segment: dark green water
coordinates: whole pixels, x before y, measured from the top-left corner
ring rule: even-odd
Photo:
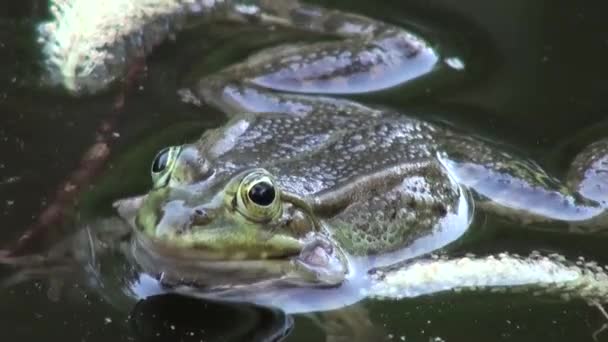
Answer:
[[[608,24],[605,20],[608,3],[597,1],[521,0],[485,1],[412,0],[354,1],[317,1],[323,5],[361,13],[414,28],[431,37],[448,56],[460,56],[466,63],[465,71],[359,98],[367,102],[387,105],[418,116],[445,120],[513,144],[527,152],[559,177],[579,147],[604,135],[608,124]],[[37,86],[37,50],[33,44],[35,23],[46,14],[45,1],[10,2],[0,14],[0,216],[0,242],[12,241],[31,223],[61,180],[75,168],[84,149],[92,140],[98,120],[111,110],[115,92],[77,100]],[[110,306],[80,283],[67,280],[58,301],[48,299],[48,282],[28,282],[0,293],[0,341],[35,341],[60,338],[65,341],[196,341],[221,340],[238,330],[250,331],[241,340],[249,340],[291,323],[291,319],[276,312],[245,307],[227,307],[180,299],[165,299],[138,304],[130,318]],[[116,130],[121,134],[114,155],[133,154],[127,167],[114,158],[112,166],[127,170],[121,183],[108,196],[118,197],[143,191],[147,185],[149,161],[159,146],[182,142],[223,121],[222,117],[212,109],[198,110],[181,103],[175,92],[181,80],[231,64],[256,47],[295,38],[289,33],[241,32],[237,29],[215,28],[212,34],[201,29],[186,33],[175,42],[165,44],[148,60],[148,72],[140,87],[127,98],[125,114]],[[606,322],[597,309],[580,302],[551,301],[520,295],[467,294],[463,295],[444,295],[397,302],[367,302],[373,322],[398,341],[528,341],[591,341],[593,332]],[[607,265],[606,237],[570,237],[531,233],[507,227],[477,242],[472,248],[495,250],[551,249],[570,255],[583,255]],[[321,338],[321,330],[305,317],[296,317],[288,341],[307,341]],[[597,338],[608,342],[608,331]],[[166,128],[181,123],[174,131]]]

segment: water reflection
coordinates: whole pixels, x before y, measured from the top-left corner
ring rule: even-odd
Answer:
[[[181,341],[185,342],[196,341],[224,341],[229,342],[244,341],[261,342],[280,341],[289,335],[293,327],[293,318],[279,310],[247,304],[231,303],[224,303],[190,298],[177,295],[168,294],[149,297],[137,303],[130,315],[130,325],[138,341],[162,342],[167,341]]]
[[[457,37],[476,48],[480,58],[467,61],[467,69],[480,71],[463,82],[443,92],[433,88],[423,89],[426,95],[417,97],[413,105],[457,123],[464,121],[465,116],[494,136],[502,136],[534,154],[557,170],[566,170],[580,147],[606,134],[606,125],[596,126],[597,121],[605,118],[608,107],[605,100],[606,60],[608,54],[604,2],[515,1],[498,3],[474,1],[418,0],[411,1],[387,0],[380,5],[369,1],[316,1],[326,4],[399,21],[414,17],[446,27]],[[27,83],[22,76],[33,62],[24,52],[22,26],[4,24],[0,30],[0,114],[0,147],[3,157],[0,161],[0,179],[10,180],[18,176],[19,182],[6,182],[1,186],[2,239],[7,240],[36,215],[41,199],[68,173],[80,154],[81,146],[89,143],[96,122],[111,100],[103,97],[74,101],[33,90],[36,85]],[[373,319],[379,324],[386,324],[395,341],[404,336],[410,341],[428,341],[440,335],[447,341],[530,341],[549,340],[562,341],[591,340],[591,334],[603,321],[597,310],[580,303],[568,304],[532,300],[527,297],[466,295],[435,297],[410,301],[372,303]],[[34,282],[1,293],[0,328],[4,341],[34,341],[51,338],[59,330],[64,341],[132,341],[131,334],[115,323],[124,319],[124,313],[114,315],[110,304],[79,293],[64,297],[58,302],[50,302]],[[133,311],[130,323],[137,339],[155,341],[224,339],[229,332],[246,340],[254,335],[231,331],[242,326],[234,317],[250,323],[249,332],[264,330],[280,339],[289,334],[291,318],[270,310],[232,305],[220,309],[216,303],[163,295],[140,302]],[[176,46],[169,45],[152,59],[144,89],[129,100],[129,125],[120,128],[121,142],[126,145],[141,138],[141,130],[157,134],[166,127],[163,120],[177,121],[187,108],[174,103],[172,80],[164,71],[175,69],[173,60],[188,57],[175,52]],[[523,232],[505,234],[478,248],[491,249],[541,247],[548,243],[605,261],[605,241],[582,241]],[[41,17],[46,7],[46,0],[7,2],[8,9],[0,17]],[[406,111],[412,110],[412,95],[400,90],[384,97],[380,101]],[[130,178],[112,187],[119,190],[128,182],[132,192],[140,170],[129,168]],[[486,68],[479,68],[481,60],[493,59],[488,45],[495,45],[499,59]],[[310,340],[310,332],[305,329],[291,335],[289,339]],[[599,129],[577,133],[578,129],[588,125]],[[198,112],[186,118],[201,118]],[[207,51],[222,55],[220,49]],[[211,329],[203,335],[200,330]]]

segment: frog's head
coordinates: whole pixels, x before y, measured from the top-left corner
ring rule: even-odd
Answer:
[[[331,285],[339,283],[343,280],[345,273],[344,257],[325,236],[321,224],[304,198],[283,191],[271,173],[261,168],[248,169],[227,177],[215,176],[212,168],[200,155],[197,148],[192,145],[165,149],[158,154],[152,166],[153,189],[146,195],[133,199],[119,201],[115,204],[121,216],[134,226],[136,262],[154,272],[189,282],[221,286],[252,283],[268,280],[279,280],[289,283]]]

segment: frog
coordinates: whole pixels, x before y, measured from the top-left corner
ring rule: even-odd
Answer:
[[[134,28],[122,35],[149,30],[154,33],[149,41],[120,40],[111,59],[101,54],[85,55],[81,49],[54,50],[54,79],[72,93],[96,92],[112,83],[124,72],[125,62],[131,54],[127,41],[146,55],[153,45],[184,25],[188,15],[273,27],[288,27],[337,37],[336,41],[282,45],[259,51],[243,61],[201,78],[181,89],[180,96],[194,104],[208,104],[225,114],[229,121],[191,143],[163,148],[151,162],[151,190],[141,195],[115,201],[115,210],[129,228],[125,257],[141,274],[140,281],[153,281],[159,291],[170,291],[191,296],[279,307],[287,313],[325,312],[354,305],[366,298],[399,299],[461,289],[520,289],[603,303],[608,297],[608,276],[603,268],[593,263],[581,263],[556,254],[533,253],[527,257],[511,253],[475,256],[458,254],[458,242],[470,235],[475,218],[485,212],[521,226],[563,232],[599,233],[607,226],[608,140],[597,141],[579,153],[565,179],[553,176],[539,164],[509,146],[443,123],[411,117],[396,110],[364,104],[338,95],[367,93],[414,81],[446,65],[439,51],[422,36],[398,26],[358,14],[292,1],[160,1],[143,15],[134,16]],[[61,7],[65,17],[80,9],[78,0]],[[88,42],[87,49],[106,49],[113,44],[97,41]],[[117,39],[117,33],[103,39]],[[63,58],[71,63],[57,63]]]

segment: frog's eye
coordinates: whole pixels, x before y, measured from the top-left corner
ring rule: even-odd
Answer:
[[[267,206],[271,205],[276,197],[274,186],[272,183],[264,181],[260,181],[251,186],[248,192],[248,198],[254,203],[260,206]]]
[[[278,216],[281,210],[280,195],[273,178],[267,171],[261,169],[252,172],[242,179],[237,195],[237,209],[240,213],[257,222],[269,221]]]
[[[151,174],[154,188],[159,188],[165,186],[168,182],[171,176],[171,173],[174,168],[180,152],[182,148],[174,146],[162,149],[156,156],[152,164],[151,169]]]

